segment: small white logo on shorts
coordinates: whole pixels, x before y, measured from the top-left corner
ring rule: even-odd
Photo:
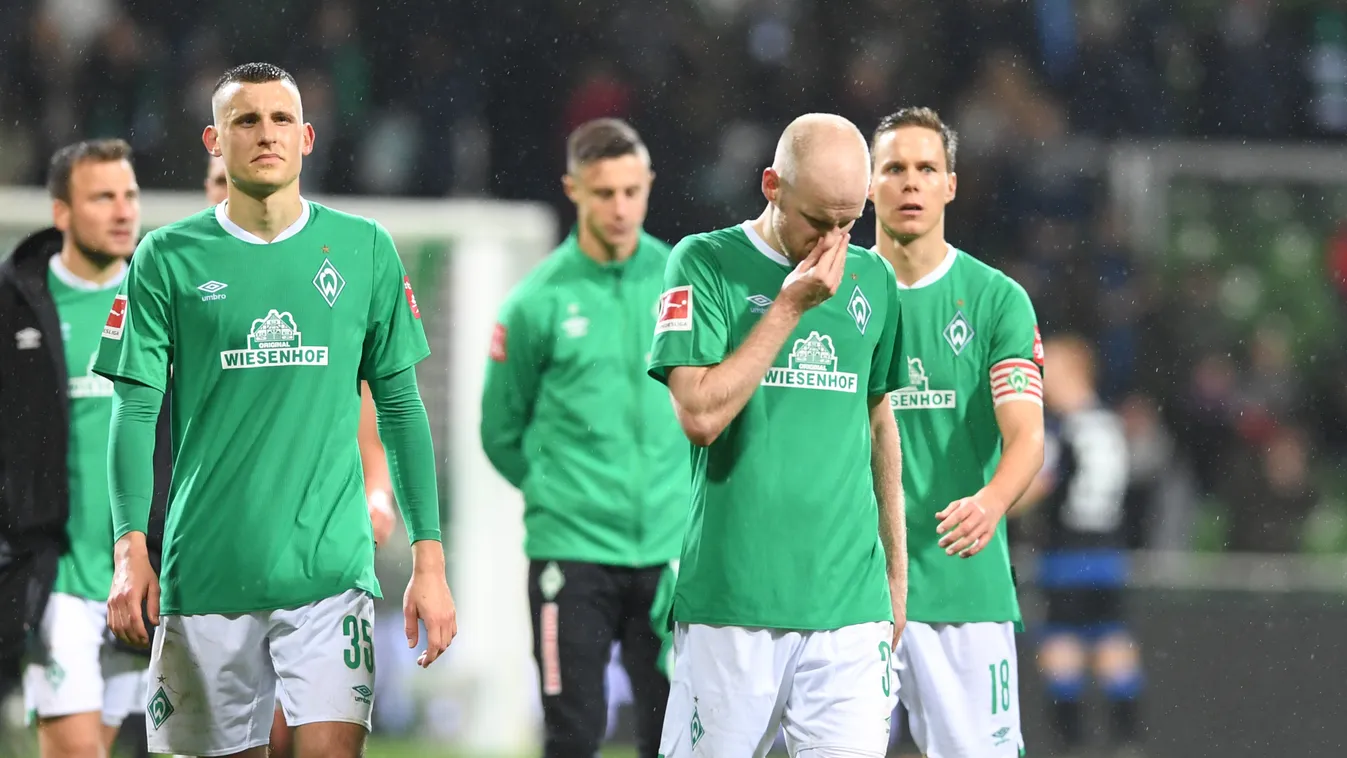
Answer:
[[[41,332],[35,328],[29,327],[21,330],[15,333],[16,349],[21,350],[29,350],[38,349],[41,345]]]

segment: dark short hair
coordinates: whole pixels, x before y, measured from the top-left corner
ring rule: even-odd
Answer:
[[[648,155],[646,148],[637,132],[627,122],[614,118],[599,118],[587,122],[576,128],[569,136],[567,142],[567,171],[572,172],[585,165],[600,160],[622,157],[626,155]]]
[[[125,140],[117,138],[105,138],[81,141],[64,147],[55,152],[50,161],[47,182],[47,188],[51,198],[69,203],[71,199],[70,188],[71,177],[75,166],[82,162],[110,162],[126,160],[130,162],[132,158],[132,148]]]
[[[884,134],[902,127],[913,126],[927,128],[940,134],[945,151],[948,171],[954,172],[955,168],[958,139],[957,133],[943,121],[934,109],[927,107],[906,107],[891,114],[883,119],[873,133],[871,144],[872,154],[878,141]]]
[[[254,84],[281,81],[288,83],[298,89],[297,83],[294,77],[284,69],[273,64],[262,62],[251,62],[236,66],[228,70],[220,77],[212,91],[212,98],[228,85],[235,83],[243,83]]]

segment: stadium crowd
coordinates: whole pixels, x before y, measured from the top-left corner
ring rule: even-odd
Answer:
[[[651,144],[657,177],[649,231],[670,241],[709,223],[741,221],[759,201],[756,174],[769,161],[779,127],[801,111],[832,110],[868,128],[900,103],[932,104],[962,133],[959,197],[950,210],[954,241],[1022,281],[1039,309],[1045,334],[1066,325],[1096,341],[1103,357],[1103,392],[1124,415],[1132,445],[1132,539],[1135,546],[1297,551],[1320,502],[1343,484],[1316,463],[1347,447],[1347,379],[1340,362],[1305,349],[1299,324],[1264,313],[1249,329],[1219,317],[1215,275],[1167,276],[1156,250],[1137,249],[1091,155],[1103,141],[1143,138],[1341,139],[1347,129],[1347,14],[1339,7],[1263,0],[1094,2],[983,0],[668,0],[661,2],[442,1],[255,0],[200,6],[151,0],[15,0],[0,7],[0,27],[22,30],[0,40],[0,184],[40,184],[52,149],[82,137],[125,135],[136,151],[139,179],[146,188],[198,189],[205,162],[197,135],[216,76],[234,62],[262,56],[294,70],[305,93],[306,117],[324,137],[305,165],[306,192],[491,197],[548,201],[570,213],[558,189],[564,134],[588,119],[607,114],[630,119]],[[1324,233],[1311,260],[1328,288],[1331,238]]]

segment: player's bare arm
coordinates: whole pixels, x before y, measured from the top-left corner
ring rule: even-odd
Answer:
[[[906,542],[905,507],[902,487],[901,448],[897,424],[886,394],[869,397],[869,415],[871,430],[871,466],[875,492],[879,510],[879,530],[886,557],[886,565],[894,616],[893,647],[897,649],[906,621],[907,574],[908,560]]]
[[[1001,518],[1025,493],[1042,467],[1044,456],[1044,422],[1042,406],[1038,402],[1026,399],[1006,402],[994,408],[1003,443],[1003,453],[993,478],[983,489],[971,496],[955,501],[937,515],[937,533],[944,535],[939,542],[948,555],[959,555],[966,558],[977,554],[988,544]]]
[[[384,447],[378,435],[376,408],[367,382],[361,382],[362,402],[357,436],[365,484],[366,499],[376,546],[385,544],[392,532],[396,520],[392,498],[392,484]]]
[[[837,291],[845,265],[849,234],[830,240],[824,236],[787,278],[782,288],[782,295],[775,300],[741,346],[722,362],[710,367],[678,366],[669,371],[669,388],[678,420],[689,440],[700,446],[710,446],[744,407],[761,382],[804,312],[824,302]]]
[[[1045,462],[1026,490],[1009,510],[1006,516],[1013,518],[1021,517],[1033,510],[1047,497],[1054,491],[1057,485],[1057,478],[1053,469],[1052,460],[1051,441],[1045,439],[1044,451],[1045,455]]]

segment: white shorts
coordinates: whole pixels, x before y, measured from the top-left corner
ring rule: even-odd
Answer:
[[[659,752],[666,758],[765,756],[783,726],[790,755],[807,756],[841,750],[852,756],[884,756],[888,743],[891,713],[898,699],[890,646],[893,626],[888,621],[847,626],[838,630],[806,632],[677,624],[674,635],[675,658],[669,698]]]
[[[23,679],[24,701],[29,720],[100,711],[104,725],[119,727],[128,714],[142,711],[145,698],[147,658],[114,647],[106,628],[106,603],[61,593],[52,593],[41,622],[37,648],[26,668]]]
[[[370,727],[375,672],[373,634],[374,610],[372,597],[359,589],[297,608],[244,614],[164,616],[154,638],[146,716],[149,752],[203,756],[227,755],[268,744],[277,698],[290,727],[317,722],[348,722]]]
[[[908,621],[902,636],[897,657],[901,700],[909,714],[912,737],[926,758],[1012,758],[1022,755],[1023,743],[1020,720],[1016,650],[1013,623],[928,624]]]

